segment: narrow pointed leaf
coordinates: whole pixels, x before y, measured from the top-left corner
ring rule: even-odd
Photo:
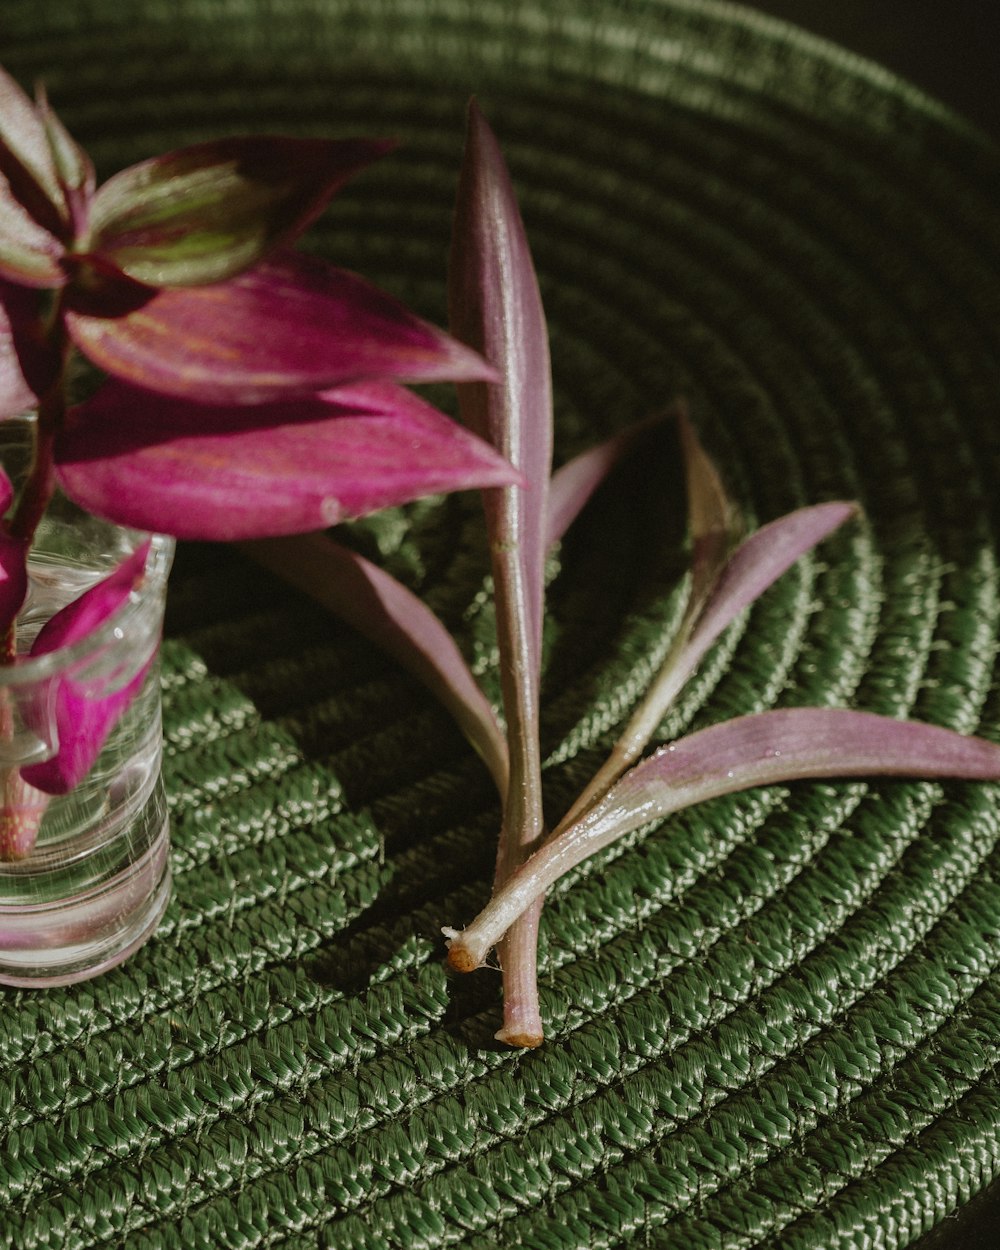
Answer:
[[[664,674],[664,685],[656,691],[659,705],[654,717],[659,721],[672,700],[711,646],[728,626],[798,560],[848,520],[858,515],[858,506],[851,502],[837,501],[799,509],[760,528],[740,545],[706,590],[705,600],[681,648]]]
[[[690,618],[685,616],[675,644],[668,654],[656,678],[633,713],[608,758],[561,822],[560,828],[576,820],[640,756],[677,695],[716,639],[731,623],[802,556],[859,511],[856,504],[848,502],[833,502],[800,509],[762,527],[743,542],[710,584],[703,584],[701,608]],[[706,557],[717,565],[716,554]]]
[[[362,379],[389,379],[412,382],[491,376],[480,358],[360,278],[315,259],[289,251],[228,282],[195,288],[152,291],[145,287],[116,285],[78,296],[66,316],[70,334],[81,351],[106,372],[149,390],[207,403],[251,404],[304,396]]]
[[[742,532],[742,525],[735,505],[729,496],[714,463],[705,451],[692,425],[685,404],[679,403],[675,410],[684,463],[689,529],[692,547],[688,618],[692,619],[701,608],[721,573],[730,552]]]
[[[510,778],[495,876],[501,884],[543,834],[538,708],[548,505],[547,492],[552,452],[552,402],[547,330],[536,277],[514,190],[495,137],[473,101],[469,109],[465,151],[459,183],[449,271],[449,307],[452,332],[501,370],[498,383],[459,386],[460,411],[467,424],[500,451],[524,476],[524,486],[483,495],[492,560],[503,700],[507,726]],[[515,1045],[538,1045],[542,1035],[534,972],[537,914],[512,931],[500,956],[504,970],[505,1018],[498,1037]]]
[[[361,140],[334,141],[250,135],[208,142],[177,150],[123,170],[100,187],[92,208],[93,251],[135,280],[155,286],[183,286],[221,282],[245,270],[281,243],[289,242],[304,230],[346,180],[394,146],[390,142]]]
[[[728,626],[803,555],[811,550],[848,520],[859,515],[858,505],[852,502],[836,501],[799,509],[763,526],[742,543],[721,572],[698,619],[678,666],[681,672],[689,675],[711,645]]]
[[[452,963],[461,971],[476,967],[513,921],[561,875],[618,838],[646,824],[706,800],[753,787],[811,778],[886,776],[980,780],[1000,780],[1000,745],[935,726],[845,709],[795,708],[752,714],[702,730],[664,748],[633,768],[585,816],[546,843],[493,898],[474,923],[461,933],[450,929]]]
[[[390,384],[367,384],[303,400],[247,407],[198,405],[139,391],[118,382],[108,382],[91,399],[74,410],[56,449],[57,477],[65,492],[87,510],[122,524],[185,538],[225,541],[311,531],[427,494],[509,482],[518,476],[491,448],[410,392]]]
[[[41,725],[47,725],[50,713],[54,718],[58,744],[55,754],[48,760],[22,768],[21,775],[26,783],[48,794],[63,794],[74,788],[90,770],[115,724],[141,689],[153,656],[117,688],[112,681],[110,691],[95,691],[89,681],[69,673],[52,679],[39,698],[36,713]],[[44,655],[92,636],[120,610],[143,578],[150,544],[147,540],[110,575],[53,616],[40,631],[30,651],[32,657]]]
[[[523,660],[530,670],[537,670],[540,647],[552,439],[552,401],[547,329],[531,256],[513,188],[495,137],[474,102],[469,110],[466,150],[460,181],[449,271],[449,307],[452,332],[498,368],[502,378],[495,384],[472,383],[458,387],[462,418],[526,475],[525,490],[500,492],[485,498],[492,543],[501,544],[509,555],[498,571],[511,585],[510,612],[527,614]]]
[[[381,648],[427,686],[450,712],[489,770],[502,798],[507,790],[508,770],[506,739],[494,713],[447,628],[416,595],[389,574],[322,532],[244,543],[241,550],[306,594]]]

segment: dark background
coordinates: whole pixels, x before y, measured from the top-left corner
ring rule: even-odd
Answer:
[[[749,6],[799,26],[888,67],[971,120],[1000,142],[1000,0],[743,0]],[[918,1243],[912,1250],[1000,1250],[1000,1181]]]
[[[997,84],[1000,67],[1000,0],[743,0],[749,6],[805,28],[888,67],[945,102],[1000,139],[1000,91]]]

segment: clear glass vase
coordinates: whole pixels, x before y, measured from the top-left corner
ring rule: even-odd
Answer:
[[[0,822],[26,820],[35,841],[23,858],[0,860],[0,984],[30,987],[59,986],[94,976],[121,962],[154,931],[170,894],[168,819],[161,774],[162,738],[158,663],[167,577],[173,556],[174,540],[154,535],[147,555],[145,577],[119,610],[90,635],[76,643],[34,658],[24,658],[39,630],[56,611],[109,574],[149,536],[89,516],[61,497],[54,499],[39,529],[29,559],[30,589],[17,626],[18,663],[0,667]],[[103,700],[135,681],[138,689],[111,730],[94,765],[70,793],[50,796],[25,785],[20,770],[51,758],[59,746],[53,692],[68,678],[79,697]],[[0,423],[0,460],[16,484],[30,434],[30,422]]]

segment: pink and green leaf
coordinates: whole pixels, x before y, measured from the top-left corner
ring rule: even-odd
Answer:
[[[748,715],[707,728],[662,748],[629,771],[599,802],[535,853],[493,898],[474,923],[463,931],[449,930],[451,963],[461,971],[477,967],[511,924],[564,873],[620,837],[675,812],[716,797],[755,787],[806,779],[886,776],[976,780],[1000,780],[1000,745],[921,722],[897,720],[866,712],[825,708],[791,708]]]
[[[64,794],[75,788],[91,768],[115,725],[142,688],[152,657],[139,671],[109,691],[95,691],[90,681],[70,673],[53,677],[39,695],[35,709],[25,708],[26,720],[37,719],[40,736],[45,735],[50,724],[55,726],[55,752],[49,759],[20,769],[22,778],[29,785],[48,794]],[[144,577],[149,545],[147,540],[111,574],[54,615],[40,631],[29,653],[34,659],[91,637],[123,607]]]
[[[89,228],[90,209],[96,185],[95,169],[89,157],[72,137],[50,105],[43,89],[39,88],[37,95],[37,112],[43,124],[53,166],[65,206],[65,212],[71,235],[76,241],[85,238]]]
[[[61,262],[66,250],[58,238],[36,222],[14,197],[0,176],[0,279],[35,288],[56,288],[65,284],[67,277]]]
[[[71,337],[82,352],[107,373],[152,391],[210,404],[252,404],[301,397],[363,379],[417,382],[493,376],[480,358],[359,277],[308,256],[288,251],[225,283],[194,288],[154,290],[101,277],[94,289],[76,291],[68,302],[67,323]]]
[[[507,728],[510,774],[495,880],[500,886],[544,834],[538,729],[541,640],[544,605],[544,564],[548,540],[548,489],[552,444],[552,401],[547,330],[536,277],[513,186],[495,137],[473,101],[469,109],[465,152],[459,183],[449,271],[449,308],[452,333],[498,367],[501,379],[493,384],[470,383],[459,386],[460,411],[465,422],[513,463],[524,477],[524,486],[485,493],[484,502],[492,560],[503,699]],[[537,1001],[535,966],[539,906],[514,927],[503,949],[505,1019],[498,1037],[514,1045],[537,1045],[543,1036]]]
[[[393,147],[392,142],[250,136],[217,140],[177,150],[123,170],[100,187],[93,204],[91,250],[136,281],[154,286],[188,286],[223,282],[250,267],[279,245],[292,241],[310,224],[348,179]]]
[[[365,384],[299,400],[247,407],[190,404],[109,381],[88,401],[73,410],[56,448],[57,477],[65,492],[81,506],[118,523],[185,538],[224,541],[307,532],[428,494],[517,481],[517,473],[490,447],[407,390],[390,384]]]
[[[315,533],[244,543],[241,548],[254,559],[305,593],[382,649],[425,685],[449,711],[490,772],[502,798],[506,794],[509,770],[506,739],[495,714],[450,633],[423,601],[388,573],[324,533]]]
[[[0,179],[5,186],[6,196],[0,196],[5,217],[12,203],[21,206],[25,212],[47,235],[62,238],[68,221],[61,185],[41,112],[12,76],[0,67]]]

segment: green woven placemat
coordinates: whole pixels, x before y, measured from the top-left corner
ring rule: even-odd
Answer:
[[[446,976],[439,925],[467,921],[487,895],[498,816],[488,777],[432,700],[358,638],[224,548],[182,549],[171,590],[164,683],[176,890],[160,933],[122,969],[78,988],[0,997],[0,1230],[15,1250],[216,1248],[676,1250],[902,1250],[1000,1174],[1000,865],[997,787],[916,783],[792,785],[716,801],[636,836],[559,884],[545,910],[541,954],[545,1047],[518,1053],[494,1045],[500,978]],[[404,146],[341,195],[313,238],[322,249],[442,319],[444,266],[466,95],[474,90],[501,138],[520,192],[553,329],[560,459],[681,393],[747,513],[760,522],[807,500],[860,497],[868,519],[795,568],[718,647],[663,729],[671,733],[760,707],[819,702],[906,714],[997,736],[997,499],[1000,296],[997,153],[955,118],[883,72],[737,8],[672,0],[92,0],[2,0],[0,56],[25,83],[37,76],[105,172],[181,141],[236,128],[399,135]],[[546,784],[553,813],[584,780],[669,639],[682,549],[675,473],[650,463],[641,479],[601,498],[563,549],[551,596],[545,687]],[[358,540],[442,611],[496,693],[476,499],[419,504],[359,527]]]

